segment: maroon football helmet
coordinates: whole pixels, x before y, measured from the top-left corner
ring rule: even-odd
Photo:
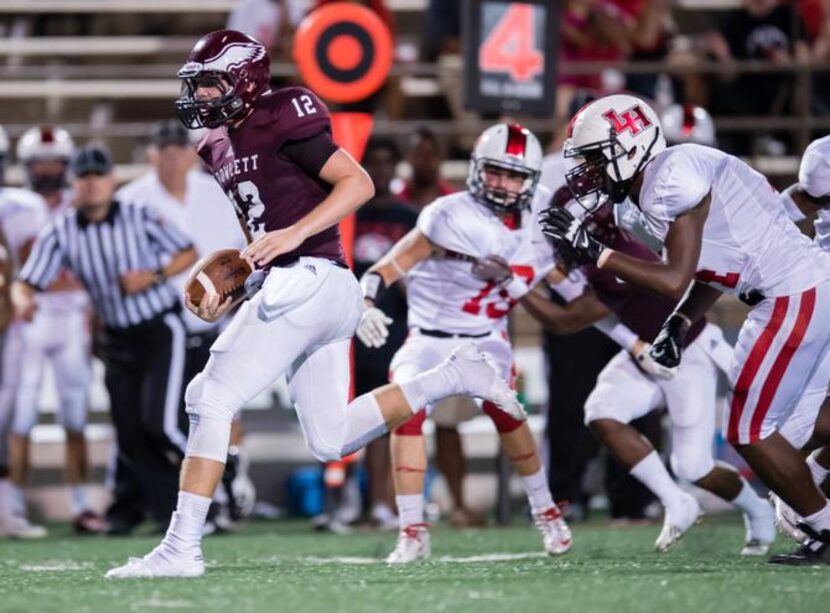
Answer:
[[[183,95],[176,102],[179,117],[185,126],[190,129],[218,127],[248,110],[260,94],[268,89],[270,74],[269,59],[265,48],[253,38],[241,32],[233,30],[220,30],[206,34],[196,43],[187,61],[176,74],[182,81]],[[221,96],[210,98],[196,98],[196,92],[199,87],[218,88]]]

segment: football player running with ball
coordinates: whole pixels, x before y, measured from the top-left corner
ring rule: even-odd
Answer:
[[[545,233],[575,250],[582,260],[629,282],[681,300],[651,346],[651,358],[670,369],[680,364],[684,338],[692,322],[698,320],[725,291],[734,294],[753,307],[739,334],[731,369],[726,436],[758,476],[805,520],[799,526],[810,538],[791,555],[772,557],[771,562],[786,564],[830,563],[830,503],[815,484],[799,449],[811,437],[828,440],[816,419],[830,379],[830,257],[798,230],[779,204],[779,196],[763,176],[738,159],[713,148],[687,144],[666,148],[659,118],[640,98],[613,94],[585,106],[571,119],[566,154],[579,162],[566,176],[573,195],[587,206],[593,205],[598,194],[619,203],[628,197],[640,208],[648,230],[665,244],[665,260],[652,262],[620,253],[597,240],[576,217],[563,208],[551,208],[542,218]]]
[[[162,543],[143,558],[134,558],[107,573],[108,578],[201,576],[204,572],[200,535],[212,496],[223,471],[233,416],[249,401],[284,374],[309,448],[319,461],[337,460],[408,420],[421,407],[453,394],[466,394],[492,401],[517,419],[524,414],[513,393],[475,347],[466,343],[430,370],[419,372],[407,381],[380,388],[348,402],[350,374],[349,345],[363,312],[363,298],[359,284],[345,264],[337,224],[373,196],[372,181],[359,165],[332,141],[328,109],[311,91],[299,87],[271,90],[269,64],[264,46],[241,32],[226,30],[209,33],[198,41],[178,74],[184,91],[176,106],[187,128],[208,128],[198,152],[233,202],[250,242],[241,255],[266,274],[260,291],[246,301],[213,346],[206,368],[189,383],[185,396],[190,427],[177,507]],[[230,298],[221,303],[218,294],[207,294],[196,307],[187,299],[188,308],[207,321],[216,320],[230,308]]]
[[[407,290],[409,337],[393,358],[391,367],[392,381],[404,381],[440,363],[461,343],[472,341],[497,366],[500,377],[510,378],[514,356],[507,332],[507,316],[517,300],[554,268],[553,249],[534,220],[550,198],[550,191],[537,185],[543,153],[536,137],[519,125],[498,124],[482,132],[472,153],[466,191],[439,198],[422,210],[416,228],[399,241],[361,280],[367,307],[357,334],[367,346],[383,346],[391,320],[375,306],[386,287],[405,277]],[[415,417],[393,431],[391,443],[394,482],[401,529],[396,547],[386,560],[390,563],[406,563],[430,556],[430,537],[424,518],[423,488],[427,460],[421,428],[430,406],[427,402]],[[542,462],[528,424],[485,401],[483,409],[494,422],[507,458],[520,476],[546,551],[552,555],[565,553],[571,548],[571,533],[553,501]]]

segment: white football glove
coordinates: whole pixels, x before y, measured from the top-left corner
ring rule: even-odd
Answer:
[[[363,313],[356,334],[360,341],[366,346],[372,348],[377,348],[381,347],[385,344],[389,334],[388,326],[393,323],[393,319],[387,316],[383,311],[378,308],[373,306],[366,309]]]
[[[639,367],[646,373],[656,378],[664,380],[671,380],[677,373],[678,367],[667,367],[655,361],[650,354],[651,344],[644,343],[639,352],[632,352],[632,355]]]

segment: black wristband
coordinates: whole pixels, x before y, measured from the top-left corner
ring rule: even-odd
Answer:
[[[167,279],[167,277],[164,272],[163,268],[158,268],[154,273],[154,284],[159,285],[165,283]]]
[[[371,300],[374,304],[378,304],[387,290],[386,284],[382,276],[378,273],[373,271],[369,271],[362,276],[360,282],[364,298]]]

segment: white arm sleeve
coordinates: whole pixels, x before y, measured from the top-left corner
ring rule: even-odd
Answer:
[[[615,314],[609,316],[595,323],[593,326],[602,332],[617,343],[624,349],[628,351],[632,350],[636,341],[639,339],[638,335],[622,323]]]
[[[799,222],[807,218],[794,201],[789,192],[789,188],[780,193],[780,200],[786,214],[793,222]]]
[[[577,270],[570,273],[560,282],[549,284],[549,287],[558,294],[565,300],[570,302],[582,295],[585,291],[587,281],[584,275],[581,271]]]

